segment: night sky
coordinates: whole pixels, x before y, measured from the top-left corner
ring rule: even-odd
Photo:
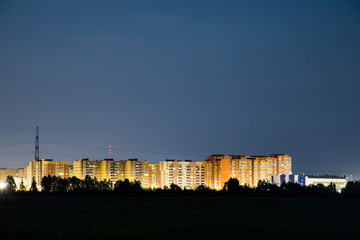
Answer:
[[[117,160],[132,158],[156,162],[167,159],[179,159],[203,160],[210,154],[267,155],[271,153],[285,153],[293,156],[293,172],[311,174],[328,172],[337,175],[350,174],[360,179],[360,1],[149,1],[18,1],[2,0],[0,6],[0,167],[14,168],[25,167],[33,160],[36,125],[40,128],[40,157],[73,161],[79,158],[102,159],[109,157],[107,147],[111,144],[113,149],[111,157]]]

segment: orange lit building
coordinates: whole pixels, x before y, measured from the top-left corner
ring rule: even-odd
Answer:
[[[95,177],[99,178],[100,176],[100,167],[101,161],[90,161],[90,160],[86,158],[84,159],[75,160],[73,163],[73,176],[83,180],[88,175],[93,178]]]
[[[84,159],[80,159],[73,162],[73,176],[74,176],[80,179],[84,179],[87,175],[93,178],[97,178],[99,180],[109,180],[114,183],[119,180],[125,180],[125,161],[114,161],[113,159],[95,160]]]
[[[259,180],[263,180],[271,182],[271,177],[277,175],[282,174],[291,173],[291,158],[289,155],[281,154],[272,154],[268,156],[250,156],[232,155],[228,156],[220,155],[213,155],[208,157],[204,162],[205,170],[205,182],[206,186],[216,189],[222,189],[225,183],[231,178],[237,178],[240,184],[252,187],[256,187]]]
[[[97,178],[99,180],[109,180],[113,183],[119,180],[123,181],[127,178],[130,182],[137,181],[141,182],[143,188],[149,188],[149,161],[140,161],[136,159],[131,159],[124,161],[123,160],[117,161],[112,160],[114,159],[94,160],[84,159],[80,159],[73,162],[73,176],[84,180],[87,175],[93,178]]]
[[[205,185],[204,166],[204,162],[201,161],[195,162],[188,160],[183,161],[171,160],[160,161],[160,174],[161,184],[160,182],[161,187],[166,187],[164,186],[170,187],[171,184],[175,184],[182,188],[193,189],[200,185]]]
[[[32,181],[34,177],[39,189],[43,177],[46,176],[58,176],[64,178],[69,178],[70,174],[70,172],[69,161],[54,161],[51,159],[44,159],[40,160],[35,160],[29,163],[29,165],[27,168],[27,185],[30,186],[32,182]]]
[[[149,164],[149,188],[159,188],[161,187],[160,170],[160,164],[150,163]]]

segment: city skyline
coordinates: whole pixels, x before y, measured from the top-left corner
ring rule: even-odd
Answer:
[[[72,161],[81,157],[99,159],[108,158],[107,146],[112,145],[112,159],[136,158],[153,162],[168,159],[201,161],[211,154],[266,155],[272,153],[284,153],[293,156],[293,172],[311,174],[330,172],[335,175],[352,174],[356,180],[360,178],[359,144],[360,120],[359,102],[360,74],[360,4],[355,1],[330,2],[324,1],[279,2],[255,1],[245,3],[236,1],[199,3],[141,1],[137,3],[112,1],[100,2],[95,1],[59,2],[38,1],[24,2],[2,1],[0,5],[0,106],[2,110],[0,121],[0,167],[14,168],[22,166],[33,159],[35,126],[40,126],[40,154],[42,158]],[[76,147],[70,145],[90,146],[95,148]]]
[[[356,239],[360,234],[358,223],[360,191],[360,0],[329,1],[323,0],[268,1],[264,0],[238,1],[198,0],[192,1],[170,0],[139,0],[135,1],[103,0],[20,1],[0,0],[0,202],[2,239],[277,239]]]
[[[238,179],[239,183],[244,186],[256,187],[259,181],[271,182],[273,176],[284,174],[292,174],[291,167],[291,156],[282,154],[271,154],[267,156],[234,156],[214,155],[208,156],[206,160],[202,161],[196,161],[186,160],[182,161],[174,160],[166,160],[153,163],[136,159],[120,160],[108,159],[98,160],[82,159],[76,160],[72,163],[69,161],[59,161],[51,159],[39,159],[37,152],[34,160],[29,162],[27,168],[13,169],[0,168],[0,182],[4,183],[9,176],[13,177],[17,185],[21,183],[28,189],[35,183],[40,190],[44,177],[59,177],[63,179],[73,179],[73,177],[83,180],[89,177],[102,181],[107,181],[113,185],[119,181],[138,182],[144,188],[149,188],[153,189],[162,188],[164,189],[174,184],[184,189],[195,189],[202,185],[212,189],[221,190],[229,179],[234,178]]]
[[[67,154],[66,152],[53,153],[45,151],[41,151],[42,148],[39,149],[39,160],[44,159],[52,159],[56,161],[67,161],[71,164],[80,159],[88,159],[91,161],[101,161],[105,159],[112,159],[116,161],[124,161],[132,159],[136,159],[142,161],[148,161],[151,163],[157,163],[168,160],[185,161],[205,161],[210,156],[214,156],[219,155],[226,156],[259,157],[275,154],[287,154],[285,153],[276,152],[258,155],[250,154],[233,154],[213,153],[206,156],[204,154],[204,158],[200,155],[188,153],[174,153],[156,152],[128,149],[121,149],[108,146],[109,147],[93,146],[87,146],[79,144],[73,144],[50,142],[44,141],[45,145],[52,146],[58,146],[73,149],[73,148],[82,149],[95,149],[101,152],[103,156],[97,156],[84,154],[78,155]],[[349,175],[354,176],[350,173],[344,173],[324,171],[317,171],[313,169],[308,170],[310,171],[304,172],[292,171],[296,174],[332,174],[340,176],[345,175]],[[33,155],[35,160],[36,156],[36,145],[37,137],[35,137],[35,141],[22,143],[11,143],[3,145],[3,147],[33,144],[33,153],[17,154],[14,155]],[[24,160],[27,161],[23,167],[24,164],[13,164],[0,166],[0,168],[7,168],[11,169],[22,168],[26,168],[29,160]],[[139,158],[135,156],[147,156],[155,154],[165,156],[160,159],[150,161],[146,158]],[[128,155],[133,157],[122,158],[118,156],[125,152],[132,154]],[[183,156],[183,158],[173,158],[175,156]],[[173,156],[173,157],[166,157],[166,155]],[[80,150],[79,152],[84,152],[84,150]],[[68,158],[74,158],[71,160]],[[356,180],[356,175],[354,177]]]

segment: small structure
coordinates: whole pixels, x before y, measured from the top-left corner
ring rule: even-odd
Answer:
[[[327,174],[325,175],[307,175],[281,174],[283,175],[272,176],[272,184],[275,184],[279,186],[284,182],[288,182],[297,183],[301,185],[302,186],[306,186],[313,185],[322,184],[327,187],[330,183],[334,183],[336,186],[336,190],[339,192],[345,187],[347,182],[352,180],[352,178],[353,177],[344,175],[345,176],[336,176]]]

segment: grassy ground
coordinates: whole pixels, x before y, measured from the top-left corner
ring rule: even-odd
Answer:
[[[234,197],[106,197],[94,196],[90,197],[68,196],[5,196],[5,199],[0,199],[0,226],[1,232],[0,239],[31,239],[40,237],[42,239],[241,239],[342,239],[360,239],[360,199],[338,199],[264,198]]]

